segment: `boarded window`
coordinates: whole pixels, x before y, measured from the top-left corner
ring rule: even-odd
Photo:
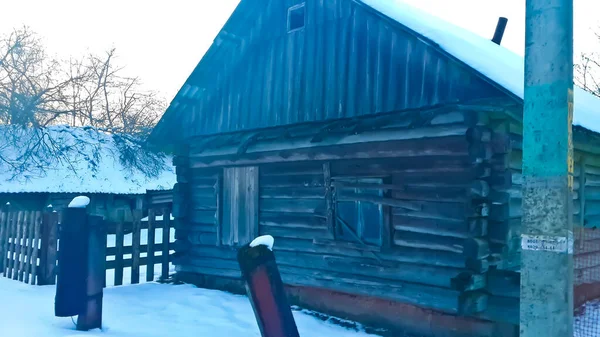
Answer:
[[[220,241],[222,245],[233,246],[240,246],[248,243],[258,235],[258,205],[259,201],[258,196],[258,167],[237,167],[233,168],[225,168],[223,173],[222,192],[222,218],[220,231]]]
[[[361,242],[372,245],[380,246],[382,241],[383,218],[383,205],[369,201],[370,197],[383,197],[383,192],[381,189],[369,188],[344,188],[337,189],[338,199],[336,203],[336,237],[340,240],[355,242]],[[337,182],[345,184],[348,186],[367,186],[375,184],[382,184],[382,179],[344,179],[343,181],[337,180]]]
[[[289,8],[288,13],[288,32],[290,32],[301,29],[305,26],[305,3],[303,3]]]

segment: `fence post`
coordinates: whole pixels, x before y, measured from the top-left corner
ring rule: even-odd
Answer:
[[[148,213],[148,225],[147,240],[146,277],[146,281],[150,282],[154,281],[154,259],[155,229],[155,210],[151,208]]]
[[[166,280],[169,276],[169,255],[170,249],[169,251],[170,241],[170,231],[171,223],[170,219],[171,215],[171,210],[168,208],[164,208],[163,213],[163,219],[162,242],[162,254],[161,258],[162,262],[161,279]]]
[[[86,331],[102,327],[102,305],[106,263],[106,243],[107,233],[105,224],[102,217],[94,216],[88,216],[87,219],[87,266],[86,299],[83,310],[78,316],[76,327],[78,331]]]
[[[37,285],[53,285],[56,283],[57,265],[56,267],[58,248],[58,213],[49,206],[46,209],[43,215],[41,230],[40,260]]]
[[[115,247],[115,260],[114,285],[119,286],[123,284],[124,264],[124,220],[125,218],[123,210],[118,210],[117,213],[116,234]]]
[[[299,337],[299,333],[285,294],[284,287],[272,250],[274,239],[270,236],[262,236],[241,248],[238,252],[238,260],[247,291],[262,337]]]
[[[87,214],[86,207],[89,203],[89,198],[85,197],[76,197],[64,212],[62,220],[59,237],[60,237],[60,249],[58,253],[59,268],[57,280],[55,304],[55,316],[60,317],[68,317],[79,315],[83,310],[85,305],[86,289],[87,259],[87,233],[86,226]]]
[[[133,210],[132,243],[132,255],[131,284],[138,284],[140,279],[140,247],[141,229],[142,209]]]
[[[8,213],[8,206],[2,206],[0,209],[0,271],[3,271],[6,259],[7,252],[6,247],[8,243],[8,222],[9,224],[8,218],[9,214]]]

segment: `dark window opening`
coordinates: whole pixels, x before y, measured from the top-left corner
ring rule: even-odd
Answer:
[[[289,8],[288,13],[288,32],[290,32],[301,29],[305,26],[305,3],[303,3]]]
[[[382,240],[383,218],[383,205],[368,201],[370,197],[383,197],[383,191],[380,189],[368,189],[358,188],[345,191],[350,198],[340,198],[345,201],[336,201],[336,227],[337,231],[336,236],[339,240],[353,242],[360,242],[371,245],[380,246]],[[382,184],[382,179],[351,179],[344,182],[360,185],[364,185],[373,184],[377,185]],[[351,201],[346,201],[349,199],[355,199]]]

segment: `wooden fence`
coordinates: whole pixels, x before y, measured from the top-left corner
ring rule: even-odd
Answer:
[[[4,208],[0,213],[0,261],[0,272],[7,278],[31,284],[44,285],[55,284],[58,266],[57,261],[59,246],[59,214],[49,209],[43,211],[14,211]],[[162,215],[156,216],[158,210],[150,209],[148,217],[142,218],[142,211],[134,211],[134,222],[125,222],[123,211],[118,214],[119,221],[106,223],[107,232],[106,271],[114,271],[114,286],[122,285],[124,280],[124,271],[129,268],[131,272],[130,284],[140,283],[140,268],[146,267],[145,281],[155,281],[155,265],[160,264],[160,278],[164,279],[169,276],[170,263],[172,259],[171,248],[173,237],[171,233],[173,223],[169,207],[161,210]]]
[[[143,219],[140,211],[135,211],[133,224],[121,221],[108,225],[107,259],[106,270],[114,270],[114,286],[123,285],[125,268],[130,268],[131,284],[140,283],[140,269],[145,266],[145,280],[149,282],[155,279],[155,265],[160,264],[160,279],[166,279],[169,275],[170,263],[172,259],[171,248],[173,239],[171,233],[174,223],[172,219],[170,209],[164,208],[161,216],[156,216],[157,211],[150,208],[148,217]],[[118,218],[123,220],[123,215],[119,213]]]
[[[5,277],[31,284],[37,284],[39,269],[38,267],[39,263],[42,234],[42,226],[43,214],[39,211],[15,211],[5,210],[0,213],[0,257],[0,270]]]

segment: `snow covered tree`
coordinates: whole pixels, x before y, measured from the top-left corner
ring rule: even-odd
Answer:
[[[123,76],[123,68],[116,64],[116,51],[112,49],[101,55],[88,54],[79,59],[61,60],[48,54],[37,35],[26,27],[0,37],[0,126],[2,130],[0,137],[0,170],[8,168],[16,175],[39,174],[59,162],[67,163],[82,158],[91,158],[89,163],[94,163],[93,156],[103,144],[94,142],[94,137],[72,137],[68,146],[59,142],[65,137],[58,137],[51,127],[55,125],[67,125],[77,127],[92,127],[95,132],[110,134],[120,153],[116,154],[125,167],[142,171],[151,176],[165,168],[164,156],[149,152],[144,146],[144,140],[166,108],[165,101],[155,92],[143,90],[140,78]]]

